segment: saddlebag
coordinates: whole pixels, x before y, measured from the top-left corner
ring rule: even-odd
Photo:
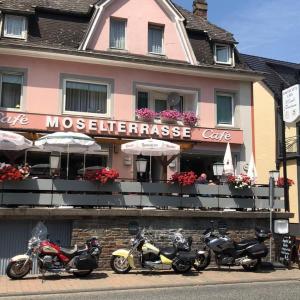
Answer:
[[[76,260],[75,265],[78,270],[90,270],[98,268],[98,266],[96,258],[92,256],[88,253],[84,253],[80,255],[79,255],[77,259]]]
[[[268,250],[265,244],[255,244],[250,246],[246,249],[248,254],[250,258],[254,259],[266,257],[268,253]]]

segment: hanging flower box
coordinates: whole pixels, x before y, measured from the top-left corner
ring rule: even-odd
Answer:
[[[182,114],[176,110],[165,110],[160,113],[160,118],[162,123],[172,124],[176,124],[177,122],[177,121],[181,120],[182,116]]]
[[[136,115],[138,119],[139,120],[145,122],[154,122],[154,120],[157,114],[152,110],[147,108],[144,108],[136,110]]]
[[[188,172],[178,172],[172,175],[171,179],[170,180],[171,183],[178,183],[178,184],[183,186],[187,186],[195,184],[195,183],[197,179],[197,175],[192,171]]]
[[[0,164],[0,182],[11,181],[20,181],[25,179],[29,176],[30,172],[30,170],[28,166],[20,167],[15,167],[9,164],[1,163]]]
[[[184,112],[182,115],[182,119],[183,123],[185,126],[194,127],[197,123],[198,119],[195,113],[193,112]]]
[[[84,177],[85,180],[96,181],[100,182],[101,184],[105,184],[110,182],[114,182],[118,177],[119,179],[119,174],[117,170],[108,168],[104,168],[102,169],[92,173],[86,173]]]
[[[227,182],[229,186],[230,187],[234,189],[244,189],[251,188],[251,187],[253,184],[251,180],[251,178],[244,174],[239,174],[241,175],[231,175],[227,176]]]
[[[283,177],[279,177],[277,181],[277,187],[284,187],[284,179]],[[289,187],[295,184],[293,180],[288,178],[287,179],[287,183]]]

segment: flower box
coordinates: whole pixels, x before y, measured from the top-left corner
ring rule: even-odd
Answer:
[[[193,112],[184,112],[182,115],[182,120],[184,125],[186,126],[193,127],[197,124],[198,120],[198,119],[195,113]]]
[[[157,114],[152,110],[147,108],[144,108],[136,110],[136,115],[138,119],[139,120],[143,122],[154,122],[154,120]]]
[[[172,124],[176,124],[177,122],[177,121],[181,120],[182,114],[176,110],[165,110],[160,113],[161,122],[163,123]]]

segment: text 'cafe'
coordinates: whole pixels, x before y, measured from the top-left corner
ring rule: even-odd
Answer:
[[[243,143],[243,132],[239,130],[204,128],[199,127],[193,128],[176,125],[166,125],[157,123],[151,124],[136,121],[134,122],[85,118],[54,116],[34,114],[24,114],[0,112],[0,123],[1,127],[20,132],[34,139],[39,137],[49,132],[66,131],[73,131],[85,133],[95,138],[102,148],[101,153],[88,153],[87,158],[87,164],[92,166],[99,165],[104,167],[108,166],[118,169],[123,178],[136,178],[138,174],[135,171],[134,158],[122,153],[120,149],[120,145],[135,138],[159,138],[175,142],[181,145],[182,153],[168,167],[168,176],[177,171],[194,170],[197,174],[206,173],[212,178],[212,166],[215,162],[222,161],[226,144],[229,142],[232,146],[235,163],[238,163],[241,146]],[[49,158],[47,153],[40,153],[36,150],[28,152],[28,159],[31,164],[46,164]],[[154,178],[161,178],[162,169],[158,158],[152,158],[152,171]],[[80,155],[72,154],[71,161],[73,161],[73,165],[80,164],[82,159]]]

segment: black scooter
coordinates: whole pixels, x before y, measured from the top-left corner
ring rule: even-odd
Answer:
[[[212,227],[204,231],[204,238],[203,238],[205,245],[203,252],[205,259],[195,268],[199,271],[203,270],[210,264],[212,251],[215,255],[215,260],[218,267],[225,266],[242,266],[247,271],[253,271],[257,270],[261,263],[261,259],[267,256],[268,252],[268,249],[264,243],[265,240],[269,239],[272,235],[270,231],[262,228],[255,228],[256,239],[244,240],[238,243],[233,240],[223,231],[223,233],[214,228],[214,223]]]

